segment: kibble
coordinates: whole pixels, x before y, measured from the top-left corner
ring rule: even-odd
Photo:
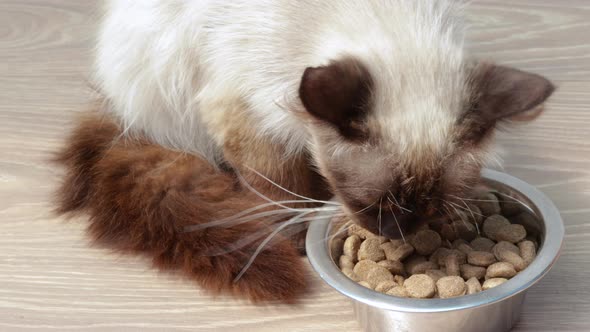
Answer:
[[[430,256],[429,261],[436,263],[440,265],[441,260],[449,254],[450,250],[446,248],[442,247],[440,247]]]
[[[484,290],[484,291],[500,285],[509,280],[505,279],[506,278],[493,278],[485,281],[482,286],[482,290]]]
[[[362,280],[366,280],[369,273],[372,269],[378,266],[378,264],[373,261],[369,260],[362,260],[364,261],[359,261],[355,266],[353,270],[355,274],[361,278]]]
[[[347,277],[356,282],[362,281],[361,280],[361,278],[351,269],[342,269],[342,271]]]
[[[460,266],[460,270],[461,276],[463,279],[467,280],[471,278],[483,279],[485,277],[486,273],[486,268],[484,267],[471,265],[469,264],[464,264]]]
[[[467,288],[465,282],[462,277],[454,276],[448,276],[440,279],[436,282],[436,285],[439,297],[443,299],[461,296],[466,294]]]
[[[409,270],[412,270],[414,267],[416,265],[424,262],[427,261],[425,256],[420,255],[416,253],[414,253],[406,258],[404,261],[404,265],[406,270],[407,271],[411,274],[414,274]]]
[[[352,258],[356,261],[358,251],[360,247],[361,243],[361,239],[358,235],[354,234],[350,236],[344,241],[343,248],[343,254]]]
[[[359,226],[360,225],[352,224],[348,229],[348,235],[350,236],[355,235],[364,240],[365,239],[372,237],[376,236],[375,235],[369,231]]]
[[[526,240],[521,242],[518,245],[520,251],[520,255],[524,261],[525,265],[526,266],[527,266],[533,261],[536,256],[536,248],[535,243],[531,241]]]
[[[409,294],[405,287],[401,286],[397,286],[392,288],[386,292],[387,295],[391,295],[393,296],[406,298],[409,297]]]
[[[525,240],[530,241],[535,245],[535,249],[538,249],[538,243],[537,238],[536,236],[528,235],[527,236],[525,239]]]
[[[383,244],[387,242],[390,242],[389,239],[385,238],[387,237],[381,236],[376,236],[374,237],[378,239],[380,244]]]
[[[455,256],[457,259],[458,264],[465,264],[467,261],[467,255],[461,251],[456,249],[450,249],[447,256]]]
[[[389,240],[382,236],[378,236],[356,225],[349,228],[347,237],[334,239],[330,244],[330,252],[344,275],[365,287],[388,295],[421,299],[436,298],[447,298],[477,293],[498,286],[515,276],[535,260],[541,229],[537,219],[531,213],[520,208],[512,209],[498,199],[494,193],[481,193],[472,203],[465,203],[466,209],[459,209],[451,218],[419,223],[415,228],[415,233],[405,235],[405,239]]]
[[[387,281],[393,281],[393,275],[386,268],[377,265],[368,272],[367,276],[364,280],[372,284],[372,285],[376,285],[382,282]]]
[[[482,225],[484,217],[482,212],[480,208],[476,205],[467,203],[467,206],[468,210],[466,214],[470,217],[472,218],[472,222],[480,226]]]
[[[449,241],[453,241],[457,239],[458,235],[454,227],[450,224],[444,224],[441,229],[440,233],[442,237],[443,238]]]
[[[401,246],[406,243],[404,240],[400,239],[393,239],[389,241],[392,244],[394,248],[395,249]]]
[[[437,219],[429,221],[428,226],[431,229],[436,232],[440,234],[443,225],[448,224],[448,220],[440,218],[438,219]]]
[[[459,276],[460,274],[460,265],[459,260],[457,255],[450,254],[446,257],[445,262],[446,274],[449,276]]]
[[[381,247],[381,243],[379,238],[375,237],[371,237],[363,241],[358,250],[358,261],[365,260],[371,260],[377,262],[381,260],[385,259],[385,253]]]
[[[506,250],[514,253],[520,255],[520,249],[515,245],[511,243],[505,241],[501,241],[494,245],[492,249],[492,253],[497,257],[500,251]]]
[[[468,242],[466,240],[462,239],[458,239],[454,241],[453,241],[451,246],[453,249],[457,249],[461,244],[467,244]]]
[[[437,232],[430,230],[422,230],[417,232],[413,238],[411,243],[415,249],[416,252],[421,255],[429,255],[433,253],[436,249],[440,247],[442,242],[441,237]]]
[[[433,262],[429,261],[425,261],[414,265],[412,268],[407,270],[410,274],[425,274],[427,270],[435,270],[439,268],[439,265]]]
[[[402,261],[409,256],[414,252],[414,248],[409,244],[403,244],[395,249],[388,257],[386,253],[386,258],[389,260],[393,260]]]
[[[477,230],[475,226],[471,223],[466,221],[466,219],[464,220],[456,220],[452,222],[452,227],[454,228],[456,233],[458,237],[465,240],[470,241],[477,237]]]
[[[425,271],[426,276],[427,275],[436,282],[437,281],[441,278],[447,276],[445,272],[439,269],[435,270],[429,270]]]
[[[349,256],[343,255],[339,257],[339,267],[342,269],[353,269],[355,265],[353,258]]]
[[[466,281],[467,293],[469,295],[478,293],[482,291],[482,287],[481,284],[477,278],[473,277]]]
[[[498,278],[510,278],[514,277],[517,273],[513,265],[507,262],[498,262],[489,266],[485,274],[485,279]]]
[[[374,289],[373,285],[366,281],[360,281],[359,283],[360,285],[370,289]]]
[[[496,237],[501,228],[505,226],[510,226],[510,221],[504,217],[500,215],[492,215],[485,220],[483,224],[483,230],[487,237],[492,240],[497,241]]]
[[[384,260],[377,263],[379,264],[377,265],[385,267],[388,271],[394,275],[404,275],[405,273],[405,269],[403,263],[396,261],[388,260]]]
[[[502,227],[498,230],[495,236],[495,241],[506,241],[512,243],[517,243],[524,239],[527,235],[525,228],[521,225],[515,224],[511,224]]]
[[[432,298],[434,295],[436,290],[434,281],[430,277],[425,274],[417,274],[410,277],[405,281],[403,286],[407,290],[409,297],[423,299],[428,298]]]
[[[478,266],[486,267],[496,262],[496,257],[492,253],[484,251],[472,251],[468,253],[467,258],[468,263],[473,265]]]
[[[489,216],[501,213],[501,209],[500,204],[496,195],[490,192],[486,192],[476,196],[477,202],[476,200],[477,205],[481,211],[482,215]]]
[[[460,209],[455,209],[454,214],[453,212],[450,218],[451,222],[451,223],[455,221],[464,221],[468,220],[468,217],[466,212]]]
[[[524,269],[526,265],[523,259],[516,253],[510,250],[498,250],[496,255],[496,253],[495,252],[495,256],[498,260],[498,261],[511,263],[514,267],[516,271],[520,271]]]
[[[375,287],[375,291],[386,293],[391,289],[398,286],[398,284],[392,280],[387,280],[389,281],[384,281],[380,283]]]
[[[471,241],[470,245],[473,250],[480,251],[485,251],[490,252],[496,243],[493,241],[487,238],[483,237],[479,237]]]
[[[446,266],[446,261],[448,256],[453,255],[451,254],[455,255],[455,250],[453,249],[441,248],[441,252],[438,255],[438,264],[442,266]]]
[[[470,253],[471,252],[475,250],[468,244],[459,244],[456,249],[466,254]]]

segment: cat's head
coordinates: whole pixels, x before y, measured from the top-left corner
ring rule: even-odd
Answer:
[[[462,204],[459,197],[465,197],[478,181],[481,169],[492,156],[491,142],[498,125],[511,121],[525,121],[537,117],[545,100],[554,92],[554,86],[541,76],[507,67],[484,63],[461,64],[427,70],[384,73],[354,57],[345,57],[322,66],[307,68],[303,75],[299,91],[313,141],[311,147],[314,161],[353,220],[367,229],[395,238],[400,236],[400,231],[409,232],[419,219],[445,212],[450,204]]]

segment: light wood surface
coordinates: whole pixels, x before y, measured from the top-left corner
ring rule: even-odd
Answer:
[[[154,272],[143,258],[117,256],[104,249],[88,247],[84,234],[84,218],[66,221],[51,214],[50,197],[61,172],[46,161],[69,129],[73,115],[82,110],[91,95],[87,86],[93,36],[96,30],[96,0],[0,0],[0,331],[27,330],[86,331],[178,330],[211,331],[233,329],[259,331],[355,331],[359,330],[347,300],[324,284],[310,272],[311,292],[300,306],[255,306],[228,298],[213,298],[199,291],[193,284],[170,275]],[[517,331],[590,331],[590,289],[587,276],[590,269],[590,55],[590,0],[497,0],[475,2],[469,10],[472,26],[469,32],[472,50],[478,55],[546,75],[559,84],[559,90],[549,105],[546,114],[535,124],[500,135],[507,153],[505,157],[507,171],[539,187],[555,201],[565,219],[567,235],[563,255],[549,275],[530,290]]]

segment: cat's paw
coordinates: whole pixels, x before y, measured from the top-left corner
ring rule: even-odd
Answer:
[[[279,301],[289,303],[293,303],[306,291],[305,272],[305,265],[302,258],[289,240],[283,240],[264,249],[257,257],[252,264],[235,284],[234,290],[240,295],[247,297],[255,302],[272,301]]]

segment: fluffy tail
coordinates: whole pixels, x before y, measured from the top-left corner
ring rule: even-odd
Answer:
[[[241,188],[233,175],[216,170],[204,160],[197,157],[168,150],[140,139],[122,137],[120,128],[112,120],[96,115],[90,115],[81,120],[56,160],[66,168],[66,175],[58,193],[58,213],[86,212],[90,215],[89,233],[93,239],[121,251],[149,254],[158,268],[180,270],[198,282],[202,287],[215,293],[228,292],[251,299],[255,302],[273,300],[292,302],[305,290],[304,265],[297,251],[289,241],[282,238],[263,250],[245,274],[236,283],[234,280],[260,242],[256,241],[231,252],[214,256],[207,254],[213,251],[222,251],[244,238],[269,227],[263,220],[245,223],[227,228],[212,227],[185,233],[184,227],[225,218],[262,203],[260,198]]]

